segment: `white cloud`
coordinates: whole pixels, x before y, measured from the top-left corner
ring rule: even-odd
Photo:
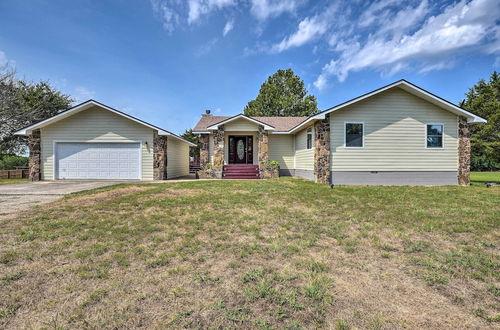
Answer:
[[[319,19],[318,16],[315,16],[311,18],[306,18],[300,22],[297,31],[291,35],[285,38],[279,43],[274,45],[271,50],[273,52],[281,52],[293,47],[298,47],[303,45],[313,40],[319,36],[323,35],[327,30],[328,26],[328,22],[324,20]]]
[[[162,22],[164,29],[171,33],[173,32],[180,22],[180,15],[176,9],[182,2],[178,0],[151,0],[151,4],[153,8],[153,10],[159,17]]]
[[[221,9],[225,7],[232,6],[236,4],[236,0],[189,0],[188,3],[189,8],[188,17],[188,23],[191,24],[195,22],[199,19],[201,15],[205,15],[211,12],[216,9]]]
[[[154,12],[162,22],[164,29],[171,33],[182,23],[186,22],[189,24],[193,24],[198,22],[202,16],[207,15],[213,11],[236,5],[238,0],[150,0]]]
[[[223,36],[225,37],[234,27],[234,19],[230,19],[232,20],[227,21],[223,29]]]
[[[197,57],[198,56],[202,56],[206,55],[211,52],[215,45],[218,43],[219,39],[218,38],[214,38],[201,45],[199,48],[196,52]]]
[[[442,13],[435,16],[428,17],[422,24],[415,27],[413,32],[403,34],[395,33],[397,20],[404,30],[410,26],[404,22],[404,15],[396,13],[392,21],[382,25],[376,32],[363,39],[357,35],[341,38],[335,44],[335,51],[339,52],[339,56],[333,59],[325,65],[314,85],[319,89],[323,89],[327,85],[327,81],[330,76],[336,76],[339,81],[344,81],[350,73],[366,69],[373,69],[383,72],[395,73],[411,64],[415,64],[424,72],[450,67],[450,58],[473,48],[481,52],[495,52],[499,50],[491,50],[492,45],[499,42],[498,37],[498,28],[496,21],[500,15],[500,7],[497,0],[473,0],[469,2],[463,0],[458,3],[446,7]],[[407,19],[416,22],[423,21],[422,17],[427,11],[427,3],[422,4],[415,8],[414,15]],[[407,7],[403,11],[410,12]]]
[[[427,64],[429,65],[424,65],[420,71],[418,72],[421,73],[425,73],[430,71],[447,69],[451,68],[455,64],[454,61],[450,60],[446,60],[448,61],[443,61],[431,63]]]
[[[380,0],[380,1],[372,3],[361,15],[358,22],[358,26],[366,27],[371,25],[377,22],[387,22],[386,19],[390,12],[387,8],[395,5],[399,3],[399,0]]]
[[[270,18],[276,17],[282,14],[287,12],[294,13],[299,6],[306,2],[304,0],[250,0],[251,6],[251,12],[259,21],[264,21]]]
[[[0,51],[0,67],[1,67],[7,64],[8,62],[7,58],[4,52],[2,51]]]
[[[299,47],[316,39],[324,34],[328,29],[332,21],[332,19],[338,7],[334,5],[329,7],[321,14],[316,15],[312,17],[308,17],[302,20],[299,24],[296,32],[285,38],[279,43],[272,46],[271,52],[281,52],[294,47]]]
[[[74,97],[75,97],[77,101],[85,101],[94,98],[95,94],[96,94],[95,91],[89,90],[88,88],[81,86],[77,86],[74,90],[75,92]]]

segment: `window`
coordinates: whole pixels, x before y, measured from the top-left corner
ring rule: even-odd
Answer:
[[[307,149],[312,149],[312,143],[313,137],[312,130],[310,127],[307,131]]]
[[[352,122],[348,122],[346,123],[345,124],[345,147],[352,148],[361,148],[365,145],[363,145],[364,123]]]
[[[426,127],[426,147],[429,148],[443,148],[443,135],[444,125],[442,124],[427,124]]]

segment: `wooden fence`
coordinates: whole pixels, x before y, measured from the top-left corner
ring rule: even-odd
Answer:
[[[20,169],[18,170],[0,170],[0,179],[5,179],[24,178],[28,178],[29,176],[29,170],[27,169]]]

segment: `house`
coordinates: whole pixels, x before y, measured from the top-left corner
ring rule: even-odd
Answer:
[[[274,175],[270,171],[269,161],[279,161],[281,175],[292,175],[327,184],[364,185],[449,185],[469,183],[470,153],[469,123],[487,121],[405,80],[401,80],[308,117],[251,117],[241,114],[230,117],[203,114],[193,131],[201,136],[200,162],[203,176],[221,178],[269,177]]]
[[[162,180],[189,175],[189,147],[195,145],[172,133],[93,100],[89,100],[43,121],[22,129],[14,134],[27,136],[30,152],[29,159],[30,175],[30,181],[66,179],[115,179]]]

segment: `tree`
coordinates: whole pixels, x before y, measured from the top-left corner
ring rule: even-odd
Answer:
[[[192,132],[192,129],[186,129],[184,133],[180,136],[186,140],[191,142],[197,145],[197,147],[190,147],[190,157],[192,157],[199,156],[199,152],[200,152],[199,148],[199,144],[200,136]]]
[[[18,154],[26,152],[26,139],[12,134],[22,128],[37,122],[48,118],[70,107],[73,100],[68,96],[58,91],[47,82],[43,81],[36,83],[27,82],[16,78],[13,70],[5,67],[0,72],[0,154]]]
[[[318,112],[316,97],[312,95],[308,95],[304,83],[299,76],[295,75],[291,68],[286,70],[279,70],[271,76],[261,85],[258,96],[253,100],[248,103],[244,110],[244,114],[250,116],[308,116]]]
[[[471,134],[472,162],[472,166],[473,170],[500,170],[500,76],[496,71],[492,73],[488,82],[482,79],[477,82],[466,94],[466,99],[461,102],[461,107],[475,114],[484,118],[488,121],[486,124],[476,123],[470,125]]]

